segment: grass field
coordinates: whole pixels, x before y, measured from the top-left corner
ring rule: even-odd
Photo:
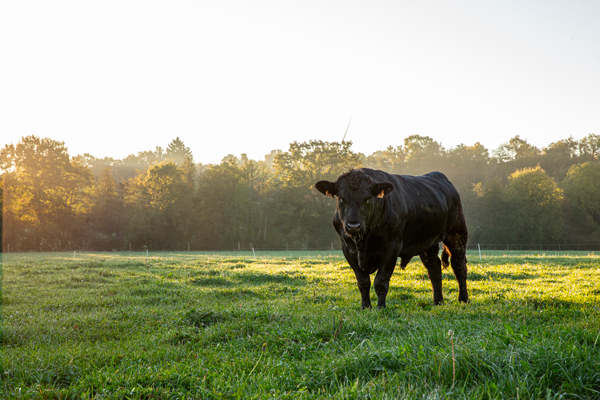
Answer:
[[[444,272],[445,305],[434,307],[426,270],[415,258],[404,271],[398,269],[392,278],[387,309],[359,311],[359,295],[352,272],[339,252],[233,253],[114,253],[70,253],[4,254],[2,294],[2,361],[0,398],[153,398],[158,399],[219,398],[406,398],[457,399],[468,398],[543,399],[600,398],[600,256],[584,253],[486,252],[481,260],[475,252],[469,254],[469,277],[470,305],[457,303],[458,287],[450,269]]]

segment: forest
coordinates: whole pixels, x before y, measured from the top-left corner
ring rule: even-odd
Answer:
[[[246,154],[225,156],[218,165],[195,163],[191,150],[177,137],[165,147],[132,155],[123,159],[97,158],[89,154],[70,156],[64,142],[36,136],[23,137],[19,143],[5,145],[0,151],[0,199],[2,210],[2,251],[82,251],[149,250],[328,249],[341,247],[331,223],[335,202],[314,190],[314,184],[321,179],[335,180],[338,175],[352,168],[367,167],[399,174],[419,175],[436,170],[445,173],[460,192],[469,229],[470,243],[495,244],[569,244],[600,245],[600,135],[590,134],[578,141],[570,137],[539,149],[517,135],[491,152],[479,143],[446,148],[430,137],[415,135],[405,138],[402,143],[367,155],[354,151],[350,141],[335,142],[315,141],[290,143],[288,150],[273,150],[262,160],[250,160]]]

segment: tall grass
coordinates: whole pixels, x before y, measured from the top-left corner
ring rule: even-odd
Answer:
[[[108,253],[4,254],[2,297],[2,343],[1,398],[395,398],[600,398],[600,256],[584,253],[486,252],[480,260],[477,252],[469,254],[470,305],[458,304],[458,287],[450,270],[444,272],[445,305],[434,307],[426,271],[416,260],[393,275],[387,309],[359,311],[359,295],[353,274],[339,252],[236,253]]]

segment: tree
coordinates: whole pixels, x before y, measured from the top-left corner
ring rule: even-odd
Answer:
[[[505,162],[525,159],[539,155],[540,152],[538,148],[530,144],[526,140],[522,139],[517,135],[510,139],[508,143],[501,145],[494,153],[500,162]]]
[[[172,160],[175,164],[179,165],[184,164],[185,160],[190,159],[193,163],[193,158],[192,153],[189,147],[185,146],[178,136],[169,143],[163,157]]]
[[[107,251],[124,247],[123,246],[121,231],[124,207],[124,183],[117,184],[110,169],[106,166],[95,180],[95,185],[92,194],[92,205],[88,214],[88,227],[86,231],[86,244],[87,248]]]
[[[131,243],[137,247],[146,246],[153,249],[184,250],[193,239],[191,232],[194,224],[193,201],[194,190],[187,179],[185,171],[180,168],[172,162],[163,161],[150,167],[147,171],[142,171],[132,180],[128,196],[129,216],[128,237]]]
[[[562,184],[567,202],[570,206],[570,214],[569,223],[573,236],[581,238],[585,240],[591,236],[597,241],[600,239],[600,162],[596,161],[572,166],[567,173],[567,177]]]
[[[559,182],[565,179],[568,170],[570,166],[578,162],[580,152],[580,143],[571,137],[552,143],[542,150],[543,152],[540,158],[540,164],[545,171]]]
[[[244,241],[250,248],[260,243],[265,246],[267,237],[267,226],[268,217],[272,203],[272,196],[270,192],[271,187],[268,183],[269,175],[269,170],[265,163],[258,162],[248,159],[246,154],[242,154],[241,159],[240,171],[241,183],[246,189],[246,194],[243,198],[242,203],[247,216],[245,230]]]
[[[15,250],[53,250],[83,246],[82,218],[87,211],[89,200],[87,190],[92,182],[91,171],[77,158],[70,159],[64,143],[45,138],[33,136],[24,137],[17,145],[6,145],[0,152],[1,166],[5,179],[5,216],[10,224],[6,231],[8,235],[4,238],[6,243],[11,243]]]
[[[399,174],[403,172],[403,168],[406,160],[406,154],[404,148],[401,146],[394,147],[389,145],[385,151],[377,151],[366,157],[365,164],[368,168],[383,170],[390,173]]]
[[[490,180],[485,185],[480,182],[473,186],[473,192],[476,196],[474,203],[471,207],[465,207],[466,220],[468,224],[470,241],[480,243],[505,243],[512,240],[510,236],[510,229],[508,216],[509,212],[506,196],[506,189],[499,180]],[[472,196],[466,196],[468,200]]]
[[[199,241],[198,245],[200,249],[231,249],[236,247],[241,240],[241,224],[243,220],[242,204],[245,190],[241,182],[241,173],[238,159],[232,155],[228,155],[217,165],[208,165],[203,172],[199,180],[199,191],[197,208],[200,213],[199,229],[197,233]]]
[[[562,239],[563,223],[562,205],[563,191],[557,187],[555,181],[547,175],[543,169],[539,167],[533,168],[527,168],[515,171],[510,177],[506,192],[507,196],[507,205],[511,212],[508,217],[513,243],[553,243]]]
[[[427,136],[411,135],[404,139],[404,148],[407,161],[412,161],[426,157],[434,156],[438,156],[443,153],[443,149],[440,143]]]
[[[0,254],[3,250],[3,225],[4,217],[3,194],[4,180],[2,175],[0,175]]]
[[[336,142],[310,141],[301,143],[295,142],[291,143],[288,151],[276,155],[273,164],[277,178],[284,187],[312,187],[316,181],[323,179],[335,180],[340,173],[359,166],[359,156],[350,150],[352,145],[351,141]]]
[[[404,152],[406,156],[405,173],[416,175],[421,175],[436,170],[443,171],[448,169],[448,165],[445,157],[446,153],[440,143],[427,136],[412,135],[404,139]]]
[[[600,157],[600,135],[591,133],[579,142],[580,144],[579,150],[581,155],[587,160],[592,161],[598,160]]]
[[[359,155],[351,150],[352,142],[344,141],[340,143],[335,142],[311,141],[302,143],[292,142],[288,151],[276,155],[273,164],[274,169],[273,184],[277,189],[275,203],[279,211],[276,217],[276,222],[279,227],[282,239],[281,244],[285,242],[297,246],[310,248],[326,246],[339,239],[331,225],[331,219],[335,206],[334,202],[320,194],[314,187],[315,183],[321,180],[334,180],[343,172],[360,166]]]
[[[220,164],[207,166],[200,177],[199,194],[197,200],[197,208],[200,212],[200,229],[197,234],[199,239],[199,248],[233,249],[238,248],[263,247],[272,245],[271,238],[275,237],[269,228],[270,237],[267,236],[267,228],[270,224],[273,205],[273,196],[269,182],[270,173],[266,163],[250,160],[245,153],[238,158],[230,154],[222,160]]]
[[[461,144],[452,149],[447,152],[447,160],[449,164],[447,171],[444,171],[450,180],[460,191],[465,193],[470,192],[474,183],[486,182],[487,179],[488,165],[490,161],[489,151],[478,142],[472,146],[468,146]]]

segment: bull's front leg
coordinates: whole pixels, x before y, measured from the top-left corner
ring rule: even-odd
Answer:
[[[420,255],[422,261],[428,272],[433,292],[433,300],[435,305],[443,304],[442,283],[442,276],[441,261],[438,256],[439,250],[438,244],[435,245]]]
[[[371,282],[369,274],[357,268],[354,271],[356,276],[358,288],[360,292],[361,296],[361,309],[371,308],[370,291]]]
[[[354,242],[351,238],[346,237],[346,240],[342,240],[342,250],[350,266],[354,272],[357,280],[357,285],[361,295],[361,309],[371,308],[370,291],[371,282],[369,273],[362,267],[366,265],[366,262],[361,265],[360,260],[361,260],[361,256],[358,251]],[[364,258],[362,258],[363,262]]]
[[[377,307],[380,309],[386,307],[386,299],[389,288],[389,284],[390,280],[395,268],[397,258],[394,254],[384,261],[378,271],[374,281],[374,286],[378,299]]]

